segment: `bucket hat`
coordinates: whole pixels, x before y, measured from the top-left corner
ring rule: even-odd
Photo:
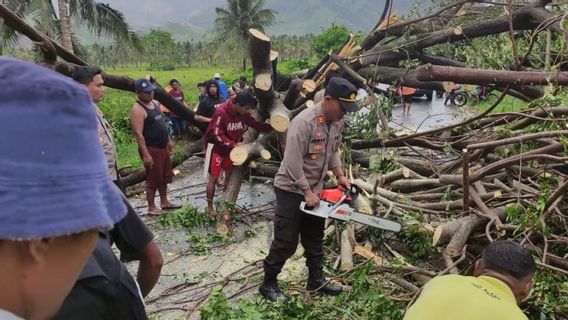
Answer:
[[[55,237],[96,229],[107,230],[126,215],[126,209],[119,191],[107,175],[106,164],[98,136],[96,112],[88,92],[83,86],[51,70],[32,63],[6,58],[0,58],[0,147],[0,239],[22,240]]]

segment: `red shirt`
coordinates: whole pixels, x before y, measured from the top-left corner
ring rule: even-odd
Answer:
[[[229,154],[231,150],[237,143],[242,141],[243,134],[245,133],[249,126],[261,132],[267,132],[273,129],[269,124],[260,122],[249,115],[239,115],[233,108],[233,99],[230,99],[219,106],[214,113],[205,135],[207,142],[214,144],[214,150],[220,154],[223,155]]]

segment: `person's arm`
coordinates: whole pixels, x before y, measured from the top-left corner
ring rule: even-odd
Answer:
[[[227,136],[224,130],[224,126],[222,125],[223,121],[222,117],[218,114],[214,114],[212,120],[211,120],[214,124],[213,134],[212,137],[214,141],[215,142],[219,144],[223,145],[229,148],[232,148],[237,145],[238,141],[236,141],[232,140],[229,136]]]
[[[114,229],[110,231],[111,241],[115,243],[121,254],[121,258],[122,262],[135,260],[140,261],[136,278],[141,290],[143,297],[146,297],[151,291],[157,282],[160,275],[163,264],[163,259],[159,248],[153,239],[154,236],[137,214],[135,210],[130,204],[127,199],[123,195],[123,200],[128,209],[127,214],[124,218],[115,225]]]
[[[163,259],[159,248],[155,242],[152,239],[140,254],[139,252],[140,260],[137,276],[137,281],[140,287],[140,289],[144,298],[150,293],[159,279],[163,263]]]
[[[264,122],[257,121],[254,117],[250,116],[249,116],[245,118],[244,122],[251,127],[261,132],[268,132],[272,130],[273,130],[272,126]]]
[[[207,123],[211,122],[212,119],[210,118],[205,117],[201,115],[197,115],[197,113],[194,118],[198,121]]]
[[[131,111],[130,120],[138,147],[139,155],[143,161],[144,165],[147,169],[151,169],[153,166],[153,160],[147,149],[144,138],[143,133],[144,122],[146,117],[146,113],[139,105],[134,105]]]
[[[211,118],[210,118],[203,116],[205,106],[203,102],[199,102],[198,106],[197,107],[196,113],[194,118],[198,121],[207,123],[211,122]]]
[[[329,167],[335,176],[337,181],[338,185],[346,189],[347,190],[351,188],[350,182],[349,181],[345,176],[343,171],[339,148],[335,151],[334,152],[330,159],[328,167]]]

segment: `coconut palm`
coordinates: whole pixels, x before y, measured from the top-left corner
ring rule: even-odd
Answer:
[[[246,48],[246,44],[248,37],[248,29],[253,28],[263,31],[267,27],[274,24],[276,12],[273,10],[264,8],[266,0],[227,0],[226,7],[218,7],[214,10],[216,11],[215,25],[217,36],[225,41],[232,41],[237,42],[239,48]],[[246,70],[246,55],[243,51],[244,56],[243,61],[243,70]]]
[[[137,39],[135,35],[131,30],[122,13],[106,4],[91,0],[3,0],[5,5],[19,15],[32,22],[34,26],[43,32],[61,43],[63,47],[72,52],[75,52],[79,46],[79,44],[73,33],[73,26],[84,26],[98,36],[104,35],[110,37],[119,42],[137,45]],[[2,28],[2,39],[8,43],[14,43],[16,36],[14,32],[8,28]],[[58,10],[55,9],[54,2],[57,2]]]

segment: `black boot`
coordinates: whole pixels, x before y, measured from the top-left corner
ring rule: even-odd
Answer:
[[[310,270],[309,275],[307,286],[306,288],[311,291],[316,290],[320,292],[328,295],[335,296],[339,295],[342,291],[341,287],[333,284],[326,281],[323,275],[323,271],[319,270]]]
[[[279,287],[276,278],[268,278],[266,276],[263,282],[259,288],[259,293],[260,291],[261,295],[267,299],[275,302],[280,301],[285,301],[286,299]]]

